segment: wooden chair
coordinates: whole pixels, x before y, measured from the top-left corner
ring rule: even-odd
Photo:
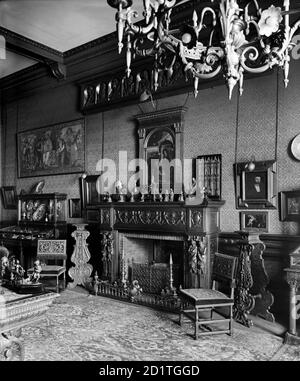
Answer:
[[[66,252],[66,240],[46,240],[42,239],[37,241],[37,257],[40,261],[42,266],[41,279],[46,278],[56,278],[56,288],[57,294],[59,291],[59,279],[63,274],[63,289],[65,288],[66,276],[66,261],[67,257]],[[26,271],[28,275],[32,274],[33,268]],[[49,261],[54,262],[54,264],[50,264]]]
[[[236,262],[236,258],[225,254],[215,253],[212,274],[212,289],[201,288],[195,289],[180,289],[180,295],[182,299],[179,324],[182,324],[183,317],[186,317],[194,322],[195,333],[194,338],[197,339],[200,335],[226,333],[232,336],[233,311],[235,282]],[[217,290],[216,286],[221,284],[226,285],[228,290],[228,295]],[[226,329],[224,329],[224,323],[226,323]],[[216,323],[220,327],[215,327]],[[200,327],[203,331],[198,331]],[[213,328],[209,325],[213,324]]]

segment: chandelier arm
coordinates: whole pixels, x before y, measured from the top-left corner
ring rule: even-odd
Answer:
[[[217,68],[212,72],[208,73],[201,73],[197,72],[195,68],[191,68],[193,75],[201,79],[209,79],[214,77],[219,74],[222,68],[222,66],[220,63]]]
[[[282,48],[278,51],[278,55],[280,55],[284,54],[285,51],[288,50],[291,44],[291,41],[295,34],[298,29],[299,29],[300,25],[300,20],[298,20],[291,29],[288,30],[290,31],[287,31],[286,37],[283,43]]]
[[[175,49],[178,47],[179,42],[181,41],[169,33],[167,29],[165,29],[163,24],[162,20],[160,20],[158,26],[157,33],[158,31],[158,38],[161,42],[162,43],[167,46],[168,50],[170,45],[173,48],[169,50],[175,51],[172,49]]]
[[[256,68],[252,68],[246,65],[245,60],[246,62],[245,54],[252,50],[254,51],[255,55],[251,55],[251,53],[249,58],[251,61],[255,61],[258,58],[259,54],[258,49],[252,46],[248,46],[250,47],[246,47],[241,54],[240,64],[243,68],[245,70],[250,73],[260,73],[264,72],[269,69],[272,65],[269,62],[261,66]]]
[[[204,7],[201,13],[201,19],[198,25],[195,29],[197,36],[198,37],[199,32],[202,30],[205,25],[204,23],[203,25],[204,18],[206,13],[211,13],[213,17],[213,26],[217,25],[216,24],[216,15],[215,11],[212,8],[208,7]]]
[[[146,35],[152,30],[155,24],[155,19],[153,16],[153,18],[148,25],[144,27],[138,26],[134,24],[132,24],[128,25],[129,31],[131,31],[135,33]],[[128,34],[128,31],[127,32]]]
[[[248,16],[249,18],[249,13],[248,11],[249,7],[253,2],[256,8],[256,12],[258,16],[261,16],[261,11],[262,13],[261,9],[258,5],[258,4],[257,0],[251,0],[245,7],[245,20],[246,20]]]
[[[258,38],[259,36],[259,27],[256,21],[254,20],[249,20],[247,24],[248,25],[247,29],[248,28],[250,24],[254,25],[255,28],[257,32]],[[263,49],[265,48],[265,44],[262,38],[259,38],[258,40],[260,44]]]

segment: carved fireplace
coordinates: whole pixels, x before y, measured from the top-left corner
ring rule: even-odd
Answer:
[[[138,157],[151,166],[154,160],[169,161],[170,174],[169,185],[164,176],[165,167],[158,171],[156,179],[152,180],[152,172],[142,171],[143,188],[138,183],[139,193],[128,190],[123,194],[110,194],[106,197],[92,197],[93,189],[88,180],[97,181],[97,176],[88,176],[82,184],[83,205],[85,209],[87,222],[96,225],[101,239],[101,244],[98,252],[93,254],[97,263],[97,277],[103,282],[127,284],[136,280],[147,294],[161,294],[166,287],[170,289],[177,288],[209,287],[212,262],[216,251],[220,222],[220,208],[225,202],[208,198],[200,205],[184,202],[187,187],[183,187],[184,172],[185,166],[181,165],[183,157],[184,114],[187,108],[177,107],[135,116],[138,123],[137,134],[139,151]],[[119,289],[108,291],[119,296],[124,294]],[[148,188],[144,196],[144,185]]]
[[[98,275],[101,279],[113,282],[125,278],[130,281],[136,279],[143,284],[143,288],[149,292],[159,293],[163,287],[167,285],[170,272],[170,253],[171,255],[173,282],[174,287],[182,286],[183,288],[198,287],[209,287],[212,261],[217,248],[217,239],[219,231],[219,221],[220,207],[225,203],[221,201],[210,201],[206,206],[193,206],[185,205],[184,202],[164,203],[129,202],[125,203],[120,202],[104,203],[100,205],[87,207],[87,219],[89,223],[96,224],[100,230],[101,246],[97,255],[100,270]],[[161,273],[161,278],[154,283],[153,279],[158,277]]]

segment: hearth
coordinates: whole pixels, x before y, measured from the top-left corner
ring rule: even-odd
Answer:
[[[119,235],[119,249],[121,253],[121,259],[124,263],[124,273],[122,277],[132,282],[136,279],[144,292],[156,294],[160,294],[165,290],[170,289],[170,284],[172,280],[172,286],[176,288],[183,284],[183,268],[184,236],[171,236],[159,234],[154,234],[124,233]]]

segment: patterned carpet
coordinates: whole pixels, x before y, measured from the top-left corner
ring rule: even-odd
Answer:
[[[300,348],[293,348],[289,351],[283,350],[282,338],[263,331],[257,327],[247,328],[235,323],[233,338],[226,335],[204,336],[196,341],[189,335],[193,333],[192,327],[188,322],[181,327],[177,324],[178,316],[161,312],[145,307],[97,296],[88,295],[71,290],[66,290],[56,300],[40,322],[24,327],[22,336],[25,341],[25,360],[78,361],[94,360],[101,361],[196,361],[215,360],[219,361],[228,360],[253,361],[290,359],[299,360]]]

